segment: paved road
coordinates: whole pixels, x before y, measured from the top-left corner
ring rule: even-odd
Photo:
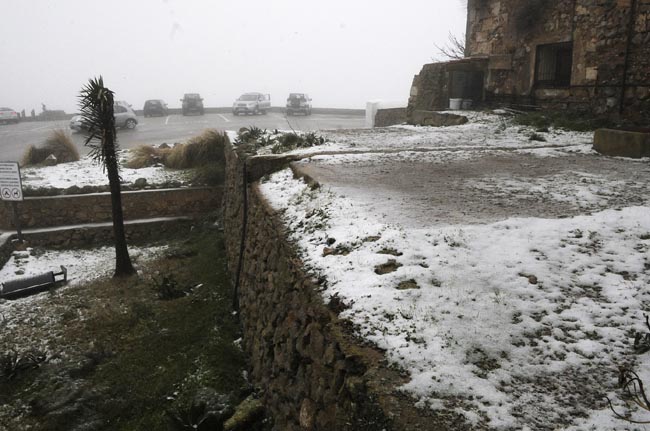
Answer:
[[[131,148],[141,144],[152,144],[182,142],[208,128],[216,128],[226,130],[236,130],[253,125],[264,129],[291,129],[307,131],[334,129],[360,128],[364,126],[364,116],[344,114],[339,115],[327,114],[314,114],[310,116],[293,116],[285,118],[283,113],[271,112],[266,115],[252,116],[234,116],[230,113],[216,114],[207,114],[203,116],[191,116],[171,115],[167,117],[144,118],[138,116],[139,124],[135,130],[118,130],[119,145],[123,148]],[[59,128],[69,130],[67,121],[33,122],[5,125],[0,125],[0,161],[18,161],[28,145],[40,145],[52,130]],[[83,147],[83,134],[73,132],[72,137],[82,154],[88,153],[88,149]]]

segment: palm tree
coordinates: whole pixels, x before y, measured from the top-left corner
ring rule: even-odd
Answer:
[[[104,86],[102,76],[91,80],[82,89],[79,96],[82,121],[87,130],[85,144],[91,148],[91,156],[96,162],[101,164],[108,176],[112,207],[113,228],[116,256],[116,265],[114,277],[122,277],[131,275],[135,273],[129,255],[125,236],[121,197],[120,179],[118,162],[116,153],[118,148],[114,116],[114,93]]]

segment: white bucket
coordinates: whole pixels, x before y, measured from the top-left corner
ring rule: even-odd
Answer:
[[[462,109],[465,110],[469,110],[471,109],[473,104],[473,100],[471,99],[462,99]]]
[[[449,109],[452,110],[460,110],[462,106],[463,99],[457,98],[450,98],[449,101]]]

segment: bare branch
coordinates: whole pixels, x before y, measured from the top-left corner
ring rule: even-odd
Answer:
[[[462,59],[466,57],[465,38],[463,34],[460,38],[450,32],[448,35],[448,40],[446,44],[441,46],[442,45],[434,44],[434,45],[438,51],[438,54],[444,58],[450,60],[457,60]]]

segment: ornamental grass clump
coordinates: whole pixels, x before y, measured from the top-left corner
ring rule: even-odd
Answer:
[[[183,169],[194,168],[212,164],[222,164],[224,161],[224,148],[229,142],[228,137],[225,132],[221,132],[214,129],[207,129],[201,134],[192,138],[186,143],[173,147],[165,159],[165,166],[175,169]]]
[[[56,163],[65,163],[77,161],[80,159],[79,153],[69,134],[65,131],[61,129],[56,129],[51,132],[42,146],[38,147],[32,145],[28,147],[23,155],[21,162],[21,166],[28,166],[41,164],[52,154],[56,159]]]
[[[163,164],[164,166],[167,155],[171,152],[171,148],[163,148],[146,145],[141,145],[130,150],[129,158],[126,164],[127,167],[133,169],[139,169]]]

